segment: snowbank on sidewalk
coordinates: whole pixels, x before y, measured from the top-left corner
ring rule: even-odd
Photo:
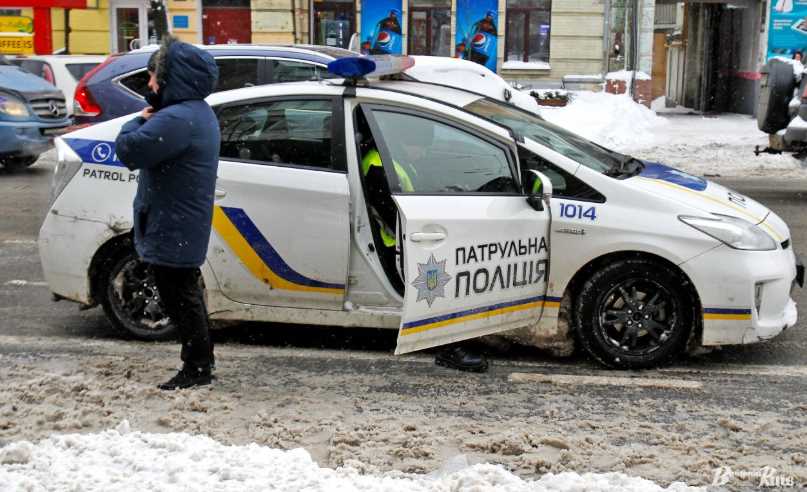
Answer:
[[[663,163],[697,175],[732,177],[772,176],[779,177],[804,177],[806,172],[801,162],[790,154],[775,155],[767,154],[757,156],[753,154],[755,146],[767,147],[769,137],[758,129],[756,119],[751,116],[727,113],[716,116],[693,114],[686,108],[665,109],[663,116],[635,102],[628,96],[597,92],[578,91],[571,93],[573,98],[570,104],[562,108],[541,107],[541,114],[545,119],[609,148],[643,159]],[[664,105],[663,99],[654,102],[657,108]]]
[[[676,482],[666,489],[646,480],[617,473],[579,475],[575,473],[548,474],[536,481],[524,481],[497,465],[476,465],[452,472],[418,475],[396,472],[362,475],[350,467],[336,469],[320,468],[303,449],[284,451],[252,444],[245,446],[225,446],[205,436],[180,433],[153,434],[130,431],[126,420],[117,429],[95,434],[78,434],[56,435],[35,444],[24,441],[9,444],[0,449],[0,491],[76,490],[91,491],[203,490],[230,491],[270,490],[289,491],[431,491],[576,491],[678,491],[701,490]]]
[[[652,145],[655,141],[654,133],[666,125],[667,121],[657,115],[650,109],[633,101],[628,95],[618,95],[602,92],[580,91],[573,93],[573,99],[569,105],[557,108],[541,107],[541,114],[545,119],[604,146],[616,149],[635,144]]]

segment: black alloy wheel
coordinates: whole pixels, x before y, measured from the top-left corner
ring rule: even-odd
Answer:
[[[583,286],[577,300],[575,312],[575,329],[578,340],[590,355],[606,366],[624,369],[654,367],[668,363],[682,352],[692,328],[694,318],[695,306],[680,274],[668,266],[645,259],[638,258],[618,261],[594,273]]]
[[[176,329],[164,309],[153,275],[146,265],[140,261],[133,251],[118,259],[105,275],[102,303],[107,316],[116,327],[140,339],[151,341],[172,339],[176,337]]]

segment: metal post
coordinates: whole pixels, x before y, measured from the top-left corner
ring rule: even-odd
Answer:
[[[603,61],[602,78],[604,82],[607,74],[610,70],[609,69],[610,53],[611,49],[610,45],[611,35],[610,28],[611,4],[611,0],[604,0],[604,23],[603,46]]]
[[[52,40],[52,28],[51,11],[50,7],[34,7],[33,11],[34,15],[34,49],[36,54],[52,54],[53,45]]]

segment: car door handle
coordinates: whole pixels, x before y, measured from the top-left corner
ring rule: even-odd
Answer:
[[[227,192],[223,190],[217,189],[215,189],[215,198],[218,199],[224,198],[227,194]]]
[[[446,234],[441,232],[432,232],[428,233],[424,232],[411,233],[410,238],[412,242],[432,242],[441,241],[446,239]]]

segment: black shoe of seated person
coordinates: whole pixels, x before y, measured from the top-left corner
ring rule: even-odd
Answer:
[[[435,359],[435,363],[440,366],[451,368],[462,371],[475,372],[481,373],[488,371],[488,362],[486,356],[461,345],[451,345],[437,352]]]

